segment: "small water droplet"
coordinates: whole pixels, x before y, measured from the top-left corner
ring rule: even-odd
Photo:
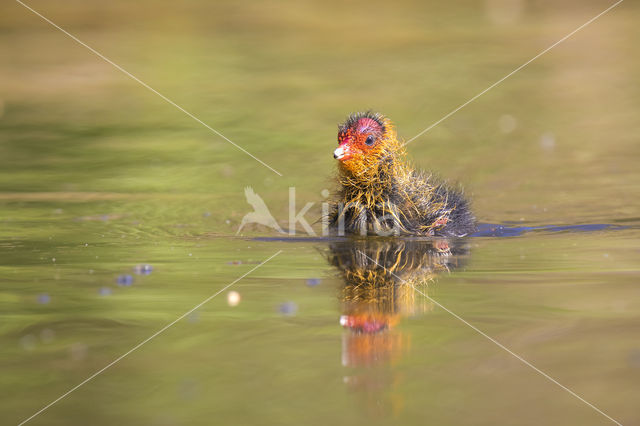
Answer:
[[[241,301],[241,297],[239,293],[235,291],[230,291],[227,295],[227,302],[229,306],[233,307],[237,306],[240,302]]]

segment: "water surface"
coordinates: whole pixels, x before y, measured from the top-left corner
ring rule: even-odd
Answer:
[[[627,1],[411,144],[408,150],[416,165],[464,184],[480,221],[505,227],[460,241],[372,239],[284,238],[266,227],[249,226],[235,236],[242,217],[250,210],[243,188],[253,186],[282,226],[287,227],[288,187],[296,187],[297,210],[310,201],[309,222],[320,216],[324,189],[331,189],[336,125],[351,110],[374,107],[391,116],[403,137],[411,137],[609,6],[599,1],[566,4],[498,2],[352,4],[293,2],[277,6],[242,1],[227,4],[122,2],[53,4],[34,0],[32,6],[280,171],[283,178],[263,167],[17,4],[1,5],[0,82],[0,392],[0,411],[6,424],[19,423],[273,255],[283,252],[30,421],[31,425],[118,424],[179,425],[196,424],[607,424],[609,420],[434,303],[443,305],[624,425],[640,422],[637,407],[640,378],[640,221],[639,120],[638,6]]]

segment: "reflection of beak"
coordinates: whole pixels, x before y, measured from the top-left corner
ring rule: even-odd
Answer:
[[[375,318],[359,315],[342,315],[340,318],[340,323],[343,327],[351,329],[353,331],[368,334],[374,334],[389,328],[390,324],[383,318]]]
[[[347,159],[351,157],[351,153],[347,144],[341,144],[334,152],[334,158],[339,160],[342,161]]]

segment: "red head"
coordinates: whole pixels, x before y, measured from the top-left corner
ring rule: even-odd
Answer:
[[[339,126],[338,139],[339,146],[334,152],[334,158],[340,161],[342,167],[353,173],[376,164],[381,157],[397,144],[393,128],[389,120],[380,114],[369,112],[351,114],[344,123]]]

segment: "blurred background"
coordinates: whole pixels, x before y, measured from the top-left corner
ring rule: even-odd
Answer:
[[[554,2],[515,0],[440,2],[242,2],[89,2],[34,2],[28,4],[282,173],[280,178],[17,3],[3,4],[0,76],[2,111],[0,186],[1,192],[94,192],[147,196],[197,194],[213,208],[222,196],[226,208],[215,215],[234,222],[209,224],[221,232],[234,231],[245,210],[243,187],[250,185],[284,215],[288,186],[296,186],[303,200],[321,201],[320,189],[331,188],[336,127],[352,110],[373,109],[385,113],[396,123],[400,136],[407,140],[611,5],[602,1]],[[640,152],[637,114],[640,95],[635,76],[639,75],[637,9],[633,2],[625,2],[412,143],[409,150],[415,164],[465,185],[482,220],[574,221],[578,210],[582,219],[604,220],[638,211],[637,197],[628,197],[640,182],[634,160]]]
[[[288,187],[295,186],[298,203],[315,202],[307,221],[319,218],[323,190],[334,188],[336,126],[351,112],[370,108],[390,116],[403,139],[409,139],[614,3],[610,1],[487,0],[483,1],[280,1],[116,1],[105,2],[28,0],[30,6],[280,172],[279,177],[16,2],[0,4],[0,304],[3,313],[1,361],[4,417],[14,423],[25,418],[156,330],[281,248],[286,252],[247,281],[240,306],[233,309],[222,295],[211,308],[145,351],[32,421],[36,424],[207,424],[218,416],[226,422],[344,422],[369,424],[388,421],[423,422],[426,410],[440,424],[494,424],[518,413],[520,424],[559,423],[601,424],[605,419],[459,324],[444,313],[431,313],[428,325],[415,320],[402,324],[413,343],[392,374],[353,400],[340,366],[340,278],[310,242],[299,246],[230,238],[248,211],[243,188],[252,185],[281,223],[287,223]],[[601,223],[631,226],[617,234],[476,240],[468,268],[446,276],[438,296],[535,360],[619,419],[638,422],[632,399],[640,376],[638,268],[640,89],[640,6],[627,0],[408,145],[414,165],[464,185],[480,221],[531,226]],[[271,234],[269,229],[247,227],[244,236]],[[154,274],[136,273],[148,263]]]

